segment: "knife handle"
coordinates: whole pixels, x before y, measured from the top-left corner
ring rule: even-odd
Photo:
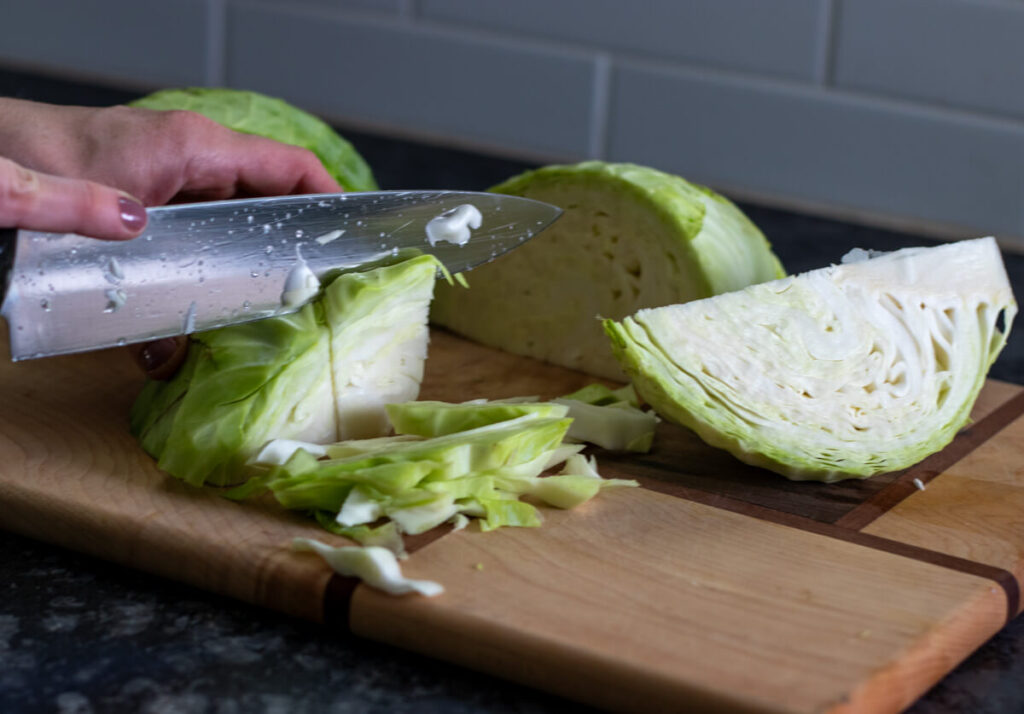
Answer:
[[[15,253],[17,232],[16,229],[8,229],[0,228],[0,304],[2,304],[10,284],[12,278]]]

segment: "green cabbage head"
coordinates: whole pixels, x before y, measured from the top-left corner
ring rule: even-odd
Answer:
[[[130,103],[135,106],[157,110],[185,110],[197,112],[235,131],[261,136],[308,149],[316,155],[330,174],[348,191],[372,191],[377,189],[377,185],[367,164],[350,143],[337,134],[330,126],[318,118],[282,100],[249,91],[219,88],[185,88],[161,90]]]

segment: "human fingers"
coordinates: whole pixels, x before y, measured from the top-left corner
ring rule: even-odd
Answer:
[[[119,240],[132,238],[139,234],[146,225],[146,214],[144,206],[131,196],[108,186],[86,180],[63,178],[32,170],[0,156],[0,226],[33,230],[77,233],[103,239]]]
[[[317,156],[310,150],[257,136],[234,133],[237,145],[234,149],[237,160],[237,184],[240,191],[252,195],[266,196],[302,193],[335,193],[343,190],[336,180],[329,174]]]
[[[264,138],[236,133],[218,126],[193,144],[193,159],[188,163],[178,199],[207,200],[237,196],[268,196],[304,193],[335,193],[344,190],[311,151]]]

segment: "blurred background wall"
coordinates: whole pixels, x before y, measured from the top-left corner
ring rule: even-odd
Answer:
[[[951,237],[995,233],[1005,245],[1024,249],[1024,0],[163,0],[0,0],[0,65],[140,89],[192,85],[228,86],[258,90],[291,100],[343,127],[478,149],[493,154],[546,162],[596,158],[649,164],[701,181],[739,197]]]

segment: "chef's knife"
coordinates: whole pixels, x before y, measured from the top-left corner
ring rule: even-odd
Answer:
[[[317,276],[420,251],[433,254],[454,274],[494,259],[544,229],[562,213],[558,208],[532,200],[499,194],[443,191],[402,191],[272,197],[167,206],[149,209],[146,232],[129,242],[102,241],[75,235],[18,230],[0,234],[0,295],[5,295],[0,311],[9,324],[11,357],[16,360],[90,350],[214,328],[290,312],[300,307],[281,304],[287,277],[302,260]],[[482,213],[482,224],[466,244],[427,241],[426,223],[467,203]]]

